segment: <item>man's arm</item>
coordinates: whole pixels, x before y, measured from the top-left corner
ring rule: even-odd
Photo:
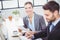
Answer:
[[[31,31],[25,33],[25,36],[29,39],[33,37],[33,39],[42,38],[47,36],[47,28],[39,32],[35,32]]]
[[[46,37],[47,35],[47,28],[44,30],[43,30],[40,32],[34,34],[34,39]]]

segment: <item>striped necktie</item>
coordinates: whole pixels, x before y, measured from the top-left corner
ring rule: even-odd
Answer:
[[[51,24],[49,29],[50,31],[51,32],[54,27],[54,26],[55,25]]]

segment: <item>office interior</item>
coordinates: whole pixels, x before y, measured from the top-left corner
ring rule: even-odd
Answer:
[[[25,11],[24,6],[25,2],[29,2],[28,1],[32,2],[33,6],[33,8],[34,12],[38,14],[38,15],[42,15],[44,17],[46,25],[47,27],[48,24],[44,16],[44,12],[42,6],[49,1],[52,1],[50,0],[0,0],[0,27],[2,27],[2,22],[3,24],[4,19],[7,19],[9,15],[13,15],[15,18],[15,15],[13,13],[14,11],[18,11],[18,13],[20,14],[16,15],[17,18],[17,16],[22,18],[26,16],[27,15]],[[53,0],[59,3],[60,6],[60,0]],[[1,38],[0,37],[0,39],[1,39]]]

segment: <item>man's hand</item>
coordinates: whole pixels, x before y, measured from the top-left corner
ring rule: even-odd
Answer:
[[[28,39],[32,38],[35,33],[36,32],[29,31],[25,33],[25,35]]]

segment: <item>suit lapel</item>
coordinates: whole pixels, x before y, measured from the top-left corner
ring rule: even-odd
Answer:
[[[37,22],[38,20],[35,13],[34,15],[34,22],[35,30],[37,30]]]
[[[60,28],[59,24],[60,26],[60,20],[54,28],[53,28],[51,32],[55,31],[55,30]]]
[[[25,20],[27,27],[28,28],[32,31],[31,27],[30,29],[29,26],[29,22],[27,16],[26,18],[26,22]]]
[[[26,16],[26,21],[25,22],[27,26],[28,29],[28,24],[29,26],[28,22],[29,24],[28,19]]]

